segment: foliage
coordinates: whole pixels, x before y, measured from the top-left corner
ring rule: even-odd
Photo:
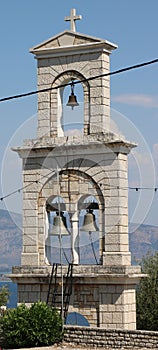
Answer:
[[[143,259],[142,264],[142,272],[148,275],[148,277],[142,278],[138,287],[137,290],[136,297],[137,295],[137,328],[147,330],[158,331],[158,319],[157,314],[158,316],[158,252],[153,256],[149,255],[149,254]]]
[[[29,308],[22,304],[15,309],[8,309],[4,316],[0,320],[0,325],[2,329],[3,333],[3,347],[8,348],[21,348],[25,347],[48,346],[58,342],[62,340],[63,331],[62,330],[62,320],[57,310],[50,308],[46,303],[40,302],[35,303]]]
[[[9,299],[9,293],[10,295],[9,291],[8,286],[2,286],[0,289],[0,307],[7,304],[7,303]]]

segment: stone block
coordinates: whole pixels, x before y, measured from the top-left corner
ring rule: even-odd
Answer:
[[[44,84],[45,85],[50,85],[51,87],[52,79],[52,74],[46,73],[44,74],[42,74],[38,75],[38,85],[40,86]]]
[[[42,101],[38,102],[38,109],[39,111],[44,110],[45,110],[49,111],[50,101],[49,100],[47,101]]]
[[[31,200],[24,200],[23,203],[23,209],[26,210],[35,210],[37,205],[36,201],[29,199]]]
[[[94,120],[94,125],[95,123],[97,127],[97,124],[98,116],[100,116],[104,114],[105,109],[103,105],[98,105],[94,104],[96,105],[91,105],[91,120],[93,123],[93,117],[95,116],[96,118]]]
[[[126,265],[131,265],[131,255],[128,251],[127,253],[125,252],[121,253],[105,252],[107,253],[103,253],[103,265],[111,266]]]
[[[41,292],[40,296],[40,300],[44,302],[46,302],[47,298],[48,291],[46,292]],[[39,300],[39,299],[38,298],[38,300]]]
[[[102,63],[103,68],[104,72],[106,69],[108,73],[109,69],[109,61],[107,61],[103,60]]]
[[[102,88],[97,86],[95,87],[91,87],[91,96],[93,96],[93,98],[98,98],[102,97],[103,98],[105,94],[108,98],[109,96],[108,97],[109,92],[109,88],[105,87],[104,86],[104,90],[100,89]]]
[[[123,322],[123,314],[120,312],[114,312],[112,315],[112,322],[116,324],[122,324]]]
[[[124,292],[124,297],[125,303],[130,304],[136,303],[135,302],[135,290],[131,291],[129,290]]]
[[[120,225],[119,224],[119,215],[113,215],[115,214],[111,215],[106,215],[106,224],[107,228],[108,226],[112,227]]]
[[[39,266],[39,254],[37,253],[22,253],[21,256],[21,264],[22,266],[26,265],[31,266]]]
[[[131,323],[136,324],[136,313],[134,312],[126,312],[128,313],[124,313],[124,323],[129,324]]]
[[[128,311],[128,305],[120,304],[119,305],[115,305],[115,311],[118,312],[122,312],[122,313],[126,311]]]
[[[23,176],[24,182],[27,182],[27,186],[29,182],[31,187],[32,184],[33,186],[32,182],[34,182],[34,184],[36,184],[37,178],[37,171],[36,169],[35,174],[33,174],[33,170],[31,169],[30,168],[30,172],[28,168],[26,173],[25,171],[24,174],[24,178]],[[24,193],[27,193],[28,188],[25,188]]]
[[[35,239],[35,237],[37,237],[38,232],[38,228],[37,226],[31,227],[27,227],[29,226],[23,228],[24,237],[24,241],[26,237],[33,237],[31,238]]]
[[[108,305],[102,304],[100,304],[99,307],[99,312],[101,313],[110,311],[108,309]]]
[[[118,207],[127,208],[128,199],[127,195],[124,197],[120,196],[122,197],[114,197],[111,189],[111,196],[108,200],[108,206],[111,207]]]
[[[111,304],[110,304],[108,305],[107,306],[108,312],[110,312],[114,313],[116,311],[117,313],[118,310],[117,310],[115,305]],[[120,311],[121,310],[119,310],[119,311]]]
[[[24,284],[19,284],[18,287],[18,291],[19,293],[25,291],[26,289],[26,285]]]
[[[43,69],[45,66],[47,70],[48,69],[49,63],[49,59],[47,58],[45,58],[41,60],[38,60],[38,70],[40,67],[43,71]]]
[[[40,92],[42,93],[38,94],[38,103],[43,102],[50,102],[50,96],[49,92]]]
[[[36,302],[40,300],[40,293],[38,292],[29,292],[28,295],[28,300],[31,304],[32,303]]]
[[[119,179],[123,179],[127,180],[128,179],[128,175],[127,168],[126,169],[127,163],[126,165],[122,170],[118,170],[118,175]],[[123,164],[125,163],[124,161]],[[120,186],[121,188],[121,183]]]
[[[112,324],[113,323],[112,318],[113,314],[109,312],[105,312],[107,313],[103,313],[102,316],[102,323],[107,324]]]
[[[19,295],[19,303],[22,303],[29,302],[29,293],[25,291],[26,292],[22,291],[24,292],[20,292]]]
[[[120,242],[120,237],[119,233],[114,233],[112,232],[111,234],[107,234],[105,240],[106,238],[106,245],[112,245],[112,246],[116,244],[119,244]]]
[[[121,191],[119,191],[119,196],[122,197],[122,187],[124,190],[125,188],[128,195],[128,185],[127,178],[119,178],[118,175],[114,178],[112,178],[110,179],[110,183],[111,191],[114,187],[114,189],[117,188]]]
[[[24,216],[28,217],[32,217],[36,216],[36,209],[32,210],[34,209],[29,210],[31,209],[26,210],[28,209],[24,209],[23,212],[23,217],[26,217]]]
[[[45,135],[45,138],[48,134],[48,129],[49,131],[50,132],[49,128],[50,130],[50,122],[48,118],[47,116],[45,119],[40,119],[38,125],[38,130],[42,129],[43,127],[42,133],[43,131],[42,136],[43,138]],[[46,112],[47,111],[49,110],[45,110],[45,114]]]
[[[30,245],[32,246],[24,246],[24,253],[36,253],[37,249],[38,248],[34,245]]]
[[[37,227],[38,223],[37,219],[38,220],[39,219],[35,216],[24,216],[23,219],[23,227]]]
[[[128,245],[122,245],[121,247],[120,243],[116,244],[106,244],[106,251],[109,252],[116,252],[116,253],[120,251],[123,252],[128,252]]]

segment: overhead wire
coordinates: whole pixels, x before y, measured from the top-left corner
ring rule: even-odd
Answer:
[[[158,191],[158,187],[133,187],[127,186],[129,187],[112,186],[109,186],[105,189],[109,189],[112,188],[110,189],[127,190],[133,190],[137,192],[140,191],[144,190],[148,190],[156,192]],[[0,201],[2,201],[7,198],[17,193],[19,193],[25,189],[25,188],[30,186],[34,184],[34,183],[39,184],[37,183],[43,184],[39,181],[41,180],[35,180],[23,187],[19,188],[18,189],[11,192],[6,195],[5,195],[1,197],[0,196]],[[48,173],[47,176],[45,175],[42,176],[42,178],[46,177],[47,179]],[[50,174],[52,173],[51,171]],[[83,194],[85,194],[84,192]]]
[[[110,76],[118,74],[135,69],[137,69],[145,66],[150,65],[157,63],[158,63],[158,58],[153,60],[144,62],[130,66],[126,67],[110,72],[101,74],[87,78],[82,79],[78,81],[73,81],[73,84],[79,84],[85,82],[90,81],[103,77]],[[37,94],[53,90],[60,88],[63,88],[67,86],[71,86],[72,84],[72,82],[64,84],[63,84],[53,87],[46,88],[19,94],[6,97],[2,98],[0,98],[0,102],[2,102],[20,98],[25,97],[31,96]]]
[[[83,79],[79,81],[73,81],[73,84],[77,84],[88,81],[91,81],[102,77],[115,75],[118,74],[135,69],[137,69],[145,66],[150,65],[157,63],[158,63],[158,59],[148,61],[144,62],[123,68],[110,72],[101,74],[87,78]],[[2,98],[0,98],[0,102],[2,102],[33,95],[52,90],[65,87],[67,86],[71,86],[72,82],[69,83],[63,84],[62,84],[58,86],[32,91],[25,93],[10,96]],[[27,185],[9,193],[8,194],[1,197],[0,198],[1,202],[2,201],[6,198],[11,196],[19,192],[19,193],[27,187],[30,186],[34,183],[37,183],[41,182],[37,180],[27,184]],[[152,187],[128,187],[123,189],[129,189],[137,191],[142,190],[153,190],[157,193],[158,187],[150,188]],[[46,175],[45,175],[41,177],[46,177]],[[119,189],[121,189],[120,186]],[[48,173],[47,176],[49,175]]]
[[[17,193],[19,193],[25,189],[26,188],[34,184],[34,183],[39,184],[37,183],[43,184],[43,183],[39,181],[44,178],[45,178],[49,179],[49,175],[53,176],[54,175],[56,174],[56,170],[51,170],[51,168],[44,166],[44,168],[51,171],[48,172],[50,173],[41,176],[41,175],[37,173],[36,175],[40,175],[40,180],[31,181],[30,183],[7,194],[1,197],[0,196],[0,201],[2,201],[7,198]],[[105,186],[101,183],[100,185],[102,188],[102,190],[112,189],[123,190],[134,190],[137,192],[141,190],[148,190],[153,191],[156,193],[158,191],[158,187],[145,187],[139,186],[133,187],[129,186],[125,187],[117,186],[113,186],[111,185]],[[40,163],[35,163],[38,165],[43,167],[43,165]],[[102,187],[104,186],[104,188]],[[84,192],[83,194],[85,194]]]

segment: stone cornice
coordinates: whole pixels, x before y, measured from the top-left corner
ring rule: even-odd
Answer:
[[[94,283],[95,278],[95,284],[101,283],[104,284],[111,283],[122,284],[134,284],[139,282],[140,278],[147,277],[146,274],[141,273],[141,266],[115,266],[93,265],[74,265],[73,270],[73,278],[80,283],[85,283],[85,278],[87,283]],[[28,267],[23,266],[19,267],[13,267],[13,273],[8,276],[18,283],[18,279],[23,280],[23,283],[33,283],[37,280],[43,283],[49,278],[51,271],[51,266],[35,267]],[[62,269],[63,273],[63,277],[66,275],[67,267],[63,265]],[[59,273],[56,277],[61,278],[61,273],[59,268]],[[43,273],[41,272],[43,268]]]
[[[30,52],[35,54],[35,58],[40,59],[52,57],[59,57],[73,55],[88,54],[93,51],[93,53],[96,52],[104,52],[110,54],[111,52],[111,50],[110,50],[105,42],[100,42],[96,43],[93,43],[76,45],[64,47],[48,48],[44,48],[40,50],[35,50]]]
[[[45,54],[47,56],[51,54],[51,56],[54,55],[63,55],[61,54],[68,55],[73,53],[73,54],[85,51],[86,50],[91,51],[96,49],[101,48],[105,50],[109,53],[113,50],[117,48],[117,45],[114,44],[110,42],[109,41],[79,33],[67,30],[63,32],[62,32],[51,38],[45,41],[40,44],[35,46],[30,49],[30,52],[36,55],[37,58],[43,58]],[[60,46],[54,46],[53,44],[54,40],[57,40],[65,36],[67,36],[77,38],[85,39],[86,42],[84,43],[73,45],[69,43],[69,39],[67,45]],[[48,43],[50,45],[51,41],[52,43],[52,47],[47,47]]]
[[[81,137],[80,138],[71,136],[67,137],[55,138],[47,138],[31,140],[26,140],[23,146],[14,148],[12,150],[17,152],[22,158],[29,157],[30,153],[36,157],[41,156],[41,153],[46,153],[54,150],[54,152],[57,151],[57,152],[69,150],[69,152],[73,150],[77,151],[77,149],[81,150],[86,150],[87,154],[91,154],[92,151],[96,153],[101,153],[108,149],[116,153],[121,153],[128,154],[131,150],[133,148],[137,146],[135,143],[117,138],[108,137],[108,134],[98,134],[94,135],[90,135]]]

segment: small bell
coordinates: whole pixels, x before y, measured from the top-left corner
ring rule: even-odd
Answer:
[[[84,221],[82,227],[81,226],[80,231],[91,232],[99,231],[98,227],[97,227],[95,219],[95,215],[93,214],[93,210],[89,210],[84,217]]]
[[[70,94],[69,99],[67,105],[68,106],[72,107],[72,111],[74,107],[79,106],[79,104],[78,104],[76,95],[74,95],[74,84],[72,80],[71,89],[71,96]]]
[[[52,228],[48,230],[49,237],[50,236],[61,236],[59,235],[63,236],[70,235],[70,233],[67,229],[66,223],[66,219],[63,215],[61,212],[61,214],[57,213],[57,214],[54,218],[54,220]]]

